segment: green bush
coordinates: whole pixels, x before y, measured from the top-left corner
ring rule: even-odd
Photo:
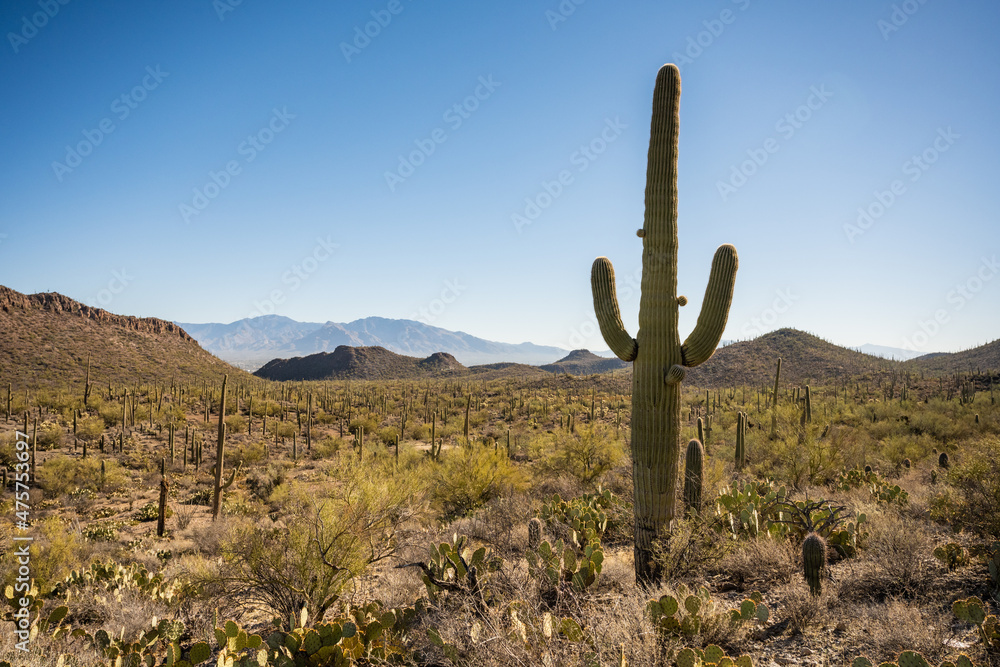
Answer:
[[[445,516],[462,516],[479,507],[500,494],[523,486],[523,475],[511,462],[504,451],[476,443],[445,452],[442,456],[442,463],[433,471],[432,496]]]
[[[277,524],[267,525],[259,521],[237,522],[223,545],[229,570],[220,576],[228,592],[239,595],[251,604],[265,607],[287,619],[305,606],[311,619],[320,620],[347,584],[370,566],[394,555],[398,544],[396,530],[413,516],[413,508],[419,504],[413,479],[402,475],[384,475],[372,461],[361,463],[349,454],[324,470],[329,477],[328,495],[316,498],[315,489],[294,484],[281,486],[283,499]]]
[[[952,523],[954,527],[968,529],[983,537],[1000,540],[1000,437],[988,436],[980,440],[966,445],[963,456],[948,470],[947,479],[950,489],[945,489],[932,500],[931,507],[934,518]]]
[[[539,466],[542,472],[556,476],[563,474],[568,474],[585,484],[591,484],[600,479],[605,473],[618,465],[625,457],[625,447],[623,439],[615,434],[614,430],[606,427],[577,428],[576,434],[562,431],[534,438],[529,446],[534,458],[540,462]]]
[[[37,467],[37,476],[39,484],[49,497],[58,497],[75,489],[88,489],[95,492],[113,492],[123,488],[129,483],[129,478],[119,464],[112,460],[105,460],[105,471],[102,484],[101,462],[97,457],[75,458],[63,455],[57,455],[45,461]]]

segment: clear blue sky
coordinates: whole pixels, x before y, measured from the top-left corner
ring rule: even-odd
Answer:
[[[802,328],[845,346],[872,343],[930,351],[963,349],[1000,337],[999,190],[1000,4],[985,1],[795,2],[732,1],[447,3],[424,0],[276,3],[246,0],[108,3],[11,0],[0,11],[0,283],[26,293],[56,291],[118,313],[191,322],[226,322],[271,311],[301,320],[344,322],[371,315],[416,319],[495,340],[607,349],[595,327],[588,274],[594,257],[606,254],[616,265],[624,320],[634,335],[639,301],[626,282],[638,278],[652,84],[659,65],[678,60],[682,71],[679,284],[692,303],[682,310],[681,335],[686,336],[698,314],[714,249],[723,242],[737,245],[741,263],[726,339],[742,339],[783,326]]]

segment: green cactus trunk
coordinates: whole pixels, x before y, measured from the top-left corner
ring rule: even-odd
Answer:
[[[638,334],[634,340],[623,327],[616,297],[613,268],[608,258],[597,257],[591,270],[595,309],[604,340],[620,359],[634,362],[631,418],[635,524],[634,565],[638,583],[654,584],[662,574],[652,559],[654,540],[668,532],[677,515],[678,475],[680,452],[680,384],[685,374],[684,366],[694,367],[711,357],[725,328],[737,269],[737,256],[734,246],[722,245],[715,254],[703,306],[694,330],[682,346],[678,332],[678,307],[687,303],[687,298],[677,295],[677,156],[680,86],[679,70],[671,63],[660,68],[655,85],[648,161],[644,226],[637,234],[644,240]]]
[[[826,542],[821,536],[814,532],[806,536],[802,545],[802,551],[804,575],[809,586],[811,595],[818,596],[822,593],[822,582],[821,575],[826,563]]]
[[[700,512],[702,501],[704,448],[699,440],[693,439],[688,444],[685,461],[685,480],[683,494],[685,510],[696,514]]]
[[[742,470],[746,463],[745,437],[746,433],[747,417],[746,413],[739,412],[737,418],[735,456],[735,466],[737,470]]]
[[[770,437],[774,440],[777,436],[777,407],[779,387],[779,382],[781,366],[781,358],[778,358],[772,400],[772,416]]]
[[[221,494],[223,487],[223,481],[224,450],[225,428],[226,390],[228,379],[228,375],[224,375],[220,400],[218,431],[216,464],[215,469],[215,479],[212,512],[212,517],[213,521],[217,519],[221,508]]]

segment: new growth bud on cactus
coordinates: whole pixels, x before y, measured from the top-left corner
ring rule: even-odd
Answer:
[[[732,298],[738,262],[734,246],[721,245],[715,253],[703,305],[694,330],[681,345],[678,330],[678,308],[688,301],[677,293],[677,156],[679,117],[680,75],[677,66],[669,63],[660,68],[655,82],[648,158],[644,224],[639,234],[643,245],[639,329],[635,339],[624,329],[616,296],[613,265],[603,256],[594,261],[591,278],[595,309],[603,337],[615,354],[624,361],[633,361],[632,416],[632,449],[635,523],[634,563],[637,581],[650,584],[660,579],[660,569],[654,564],[653,543],[660,534],[669,530],[677,515],[676,496],[680,450],[680,385],[687,367],[699,366],[713,354],[724,331]]]
[[[822,583],[821,576],[826,563],[826,541],[818,534],[814,532],[806,536],[802,545],[802,551],[804,575],[813,596],[819,596],[822,591]]]

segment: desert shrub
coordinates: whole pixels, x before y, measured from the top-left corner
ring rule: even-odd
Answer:
[[[268,500],[274,489],[285,481],[287,472],[287,466],[282,464],[276,464],[272,463],[263,469],[259,468],[254,468],[249,470],[245,478],[245,483],[250,492],[256,497],[261,500]]]
[[[783,538],[776,539],[765,536],[755,540],[737,543],[729,550],[716,568],[744,588],[759,590],[766,593],[774,587],[792,582],[799,573],[798,554],[791,541]]]
[[[328,459],[335,456],[344,445],[344,441],[338,437],[328,435],[319,440],[314,440],[312,444],[311,457],[314,459]]]
[[[511,462],[504,452],[479,444],[471,444],[443,454],[443,460],[433,473],[432,496],[444,515],[449,516],[465,515],[503,492],[523,486],[523,475]]]
[[[377,437],[379,441],[388,447],[394,445],[399,434],[398,428],[390,427],[383,427],[379,429],[378,428]]]
[[[932,437],[928,434],[919,434],[907,433],[900,435],[894,435],[887,438],[881,443],[880,453],[883,458],[894,466],[900,466],[905,459],[909,459],[913,462],[918,461],[930,455],[936,444]]]
[[[411,439],[419,441],[429,441],[431,434],[431,425],[423,423],[412,423],[407,430],[407,436]]]
[[[38,423],[37,432],[37,447],[40,449],[50,449],[59,447],[63,443],[64,433],[64,429],[59,425],[48,420]],[[31,436],[35,434],[34,427],[29,425],[29,443]]]
[[[932,517],[949,521],[957,528],[968,529],[983,537],[1000,539],[1000,437],[988,436],[968,446],[963,457],[948,470],[947,481],[954,493],[944,491],[931,501]]]
[[[533,439],[529,447],[535,458],[540,461],[539,467],[542,472],[551,476],[569,474],[584,484],[591,484],[602,477],[605,473],[620,463],[625,455],[624,443],[610,428],[596,426],[576,429],[576,434],[562,431]]]
[[[706,515],[693,515],[675,522],[673,530],[666,536],[655,543],[653,551],[655,564],[661,569],[666,582],[689,580],[702,575],[705,571],[716,565],[732,551],[735,543],[718,528],[718,518]]]
[[[224,421],[228,433],[241,433],[245,432],[247,428],[247,424],[246,420],[242,415],[234,414],[226,417]]]
[[[219,576],[228,596],[245,601],[251,607],[267,609],[285,619],[305,606],[311,619],[320,620],[346,585],[373,564],[393,556],[398,548],[397,529],[411,517],[418,503],[412,480],[405,476],[383,476],[369,465],[366,470],[349,455],[326,470],[331,482],[325,486],[329,495],[316,498],[315,489],[292,484],[277,523],[262,521],[236,523],[224,542],[224,551],[230,569]]]
[[[104,431],[105,425],[102,418],[95,416],[84,416],[78,420],[77,435],[81,440],[93,441],[99,438]]]
[[[355,417],[350,422],[348,430],[351,434],[357,436],[362,427],[366,437],[376,432],[379,426],[379,422],[374,416],[369,414],[369,415]]]
[[[95,492],[113,492],[125,487],[129,482],[129,478],[119,464],[112,460],[105,460],[105,471],[102,484],[101,461],[93,457],[76,459],[68,456],[59,455],[48,459],[38,466],[37,475],[39,484],[49,497],[57,497],[77,489],[88,489]]]
[[[31,574],[43,595],[49,591],[73,570],[85,566],[92,552],[91,548],[86,545],[78,529],[56,517],[51,517],[38,521],[32,528],[34,540],[29,546]],[[0,568],[4,573],[4,585],[13,584],[18,568],[14,549],[10,549],[0,559]]]
[[[112,403],[103,403],[98,410],[99,417],[103,420],[106,427],[112,427],[121,423],[122,412],[122,408],[120,404]]]

